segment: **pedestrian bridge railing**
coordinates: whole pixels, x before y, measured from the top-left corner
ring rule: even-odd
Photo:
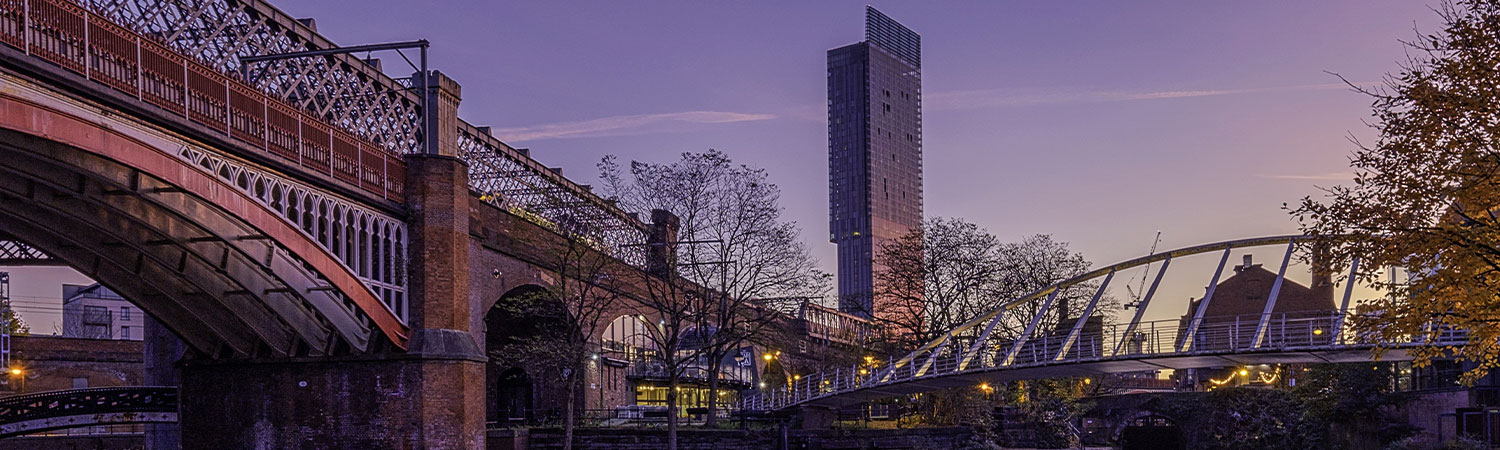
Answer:
[[[1306,236],[1279,236],[1221,242],[1157,253],[1088,272],[1009,301],[946,332],[902,357],[826,369],[814,374],[793,374],[786,385],[765,387],[742,397],[742,409],[771,411],[812,402],[842,404],[849,398],[934,390],[956,386],[966,380],[1013,377],[1047,377],[1221,365],[1238,360],[1269,362],[1333,361],[1368,355],[1373,348],[1400,349],[1426,345],[1451,346],[1466,343],[1466,334],[1460,330],[1443,329],[1436,325],[1420,336],[1379,336],[1376,315],[1350,312],[1355,282],[1346,281],[1336,310],[1289,311],[1276,305],[1295,251],[1301,244],[1315,249],[1329,243]],[[1261,313],[1229,316],[1208,314],[1231,251],[1284,244],[1285,252]],[[1186,314],[1172,320],[1142,321],[1172,260],[1194,255],[1219,253],[1218,264],[1201,300],[1189,304]],[[1154,281],[1133,306],[1135,311],[1129,320],[1109,324],[1099,312],[1099,302],[1117,272],[1143,266],[1147,275],[1155,265]],[[1064,290],[1085,288],[1093,294],[1079,314],[1061,314],[1055,300]],[[1346,268],[1352,280],[1360,264],[1356,258]],[[1015,314],[1024,306],[1034,307],[1025,316]],[[1045,319],[1059,318],[1053,323],[1043,325]]]
[[[176,387],[108,387],[54,391],[0,398],[0,439],[44,431],[88,426],[139,423],[173,423],[177,421],[178,391]]]

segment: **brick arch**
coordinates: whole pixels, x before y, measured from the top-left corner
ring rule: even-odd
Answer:
[[[1131,423],[1139,419],[1154,417],[1159,417],[1167,420],[1174,426],[1181,428],[1179,424],[1180,421],[1176,418],[1159,412],[1148,410],[1139,410],[1114,425],[1112,432],[1112,438],[1116,443],[1122,438],[1124,430],[1129,427]]]
[[[28,224],[14,225],[39,246],[106,284],[126,292],[135,291],[142,308],[179,333],[197,328],[192,321],[219,319],[220,328],[203,336],[183,336],[197,349],[216,354],[326,354],[338,351],[329,336],[338,334],[356,352],[368,348],[371,324],[386,342],[405,348],[408,330],[359,279],[323,248],[231,183],[171,156],[172,138],[137,131],[128,132],[72,114],[50,105],[42,105],[8,95],[0,95],[0,139],[7,162],[17,161],[6,169],[16,183],[7,194],[18,200],[28,196],[28,185],[52,184],[46,188],[59,193],[77,188],[70,199],[55,195],[46,199],[32,198],[27,212],[10,212],[11,218],[31,220]],[[220,258],[234,258],[239,265],[254,265],[261,260],[282,265],[262,268],[275,279],[258,279],[251,271],[241,270],[222,282],[182,279],[179,295],[170,301],[153,301],[152,296],[172,296],[146,287],[130,288],[122,278],[130,275],[129,262],[113,260],[105,248],[78,248],[77,236],[64,236],[54,230],[87,222],[92,212],[101,214],[97,219],[118,221],[98,230],[105,233],[122,231],[111,227],[133,224],[141,229],[140,236],[160,235],[155,241],[132,242],[142,254],[154,253],[160,276],[186,277],[180,269],[174,273],[157,246],[173,246],[185,262],[196,257],[203,279],[227,268],[213,268],[209,251],[218,251]],[[200,296],[220,303],[226,310],[192,312],[205,303]],[[174,228],[150,229],[169,225],[199,232],[186,243]],[[60,185],[61,175],[78,181],[77,186]],[[225,312],[253,317],[215,318]],[[131,219],[171,219],[153,224]],[[235,237],[216,234],[226,230],[237,230]],[[290,328],[292,332],[275,333],[276,327]],[[320,329],[337,330],[319,338]],[[226,335],[241,335],[231,343]]]

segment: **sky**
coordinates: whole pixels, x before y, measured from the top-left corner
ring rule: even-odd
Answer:
[[[1159,230],[1164,248],[1297,231],[1283,205],[1320,192],[1316,188],[1349,180],[1350,136],[1369,142],[1370,98],[1349,89],[1332,71],[1359,85],[1378,81],[1406,57],[1400,40],[1436,30],[1436,16],[1423,1],[1341,0],[1313,2],[1114,2],[1100,1],[1042,2],[875,1],[871,4],[922,35],[925,197],[927,217],[964,217],[1010,242],[1034,233],[1050,233],[1101,266],[1145,254]],[[783,191],[782,203],[826,271],[835,268],[834,246],[827,242],[826,50],[863,39],[863,1],[430,1],[415,9],[408,0],[285,0],[274,3],[296,17],[314,17],[320,32],[342,46],[426,38],[432,42],[431,65],[462,84],[461,116],[474,125],[493,125],[496,135],[580,183],[595,182],[601,156],[665,163],[688,151],[722,150],[739,162],[766,169]],[[13,280],[19,295],[56,296],[63,276],[45,274]],[[395,54],[385,54],[385,69],[394,75],[409,75]]]

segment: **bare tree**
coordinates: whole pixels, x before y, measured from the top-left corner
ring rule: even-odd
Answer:
[[[995,237],[976,225],[959,219],[936,218],[925,221],[921,227],[883,245],[881,250],[882,268],[877,274],[877,302],[874,319],[887,327],[888,336],[900,349],[908,349],[924,343],[988,310],[998,301],[993,292],[1002,280],[1001,245]]]
[[[559,374],[565,386],[564,449],[571,450],[576,420],[575,410],[590,363],[599,350],[595,341],[609,322],[607,314],[617,310],[622,298],[622,285],[610,272],[618,264],[607,254],[596,248],[593,240],[582,233],[563,231],[563,238],[550,254],[553,260],[542,263],[556,274],[554,283],[540,291],[530,292],[496,305],[512,317],[533,318],[531,327],[535,332],[528,336],[519,336],[506,345],[492,351],[490,356],[499,360],[514,359],[510,355],[526,355],[519,362],[539,372],[554,372]]]
[[[1033,235],[1013,243],[1002,243],[986,230],[961,219],[936,218],[925,221],[922,227],[884,245],[881,253],[883,270],[878,273],[876,320],[886,326],[900,348],[910,348],[935,339],[950,330],[1001,305],[1087,271],[1089,263],[1081,254],[1069,250],[1066,243],[1053,240],[1049,235]],[[1052,307],[1058,313],[1045,317],[1038,330],[1052,330],[1063,320],[1076,319],[1073,304],[1087,301],[1097,287],[1095,283],[1084,283],[1061,292]],[[1043,299],[1006,308],[994,338],[1018,338],[1032,318],[1041,312]],[[1102,315],[1117,309],[1114,299],[1105,296],[1096,310]]]
[[[1049,286],[1087,272],[1090,264],[1081,254],[1070,250],[1067,243],[1054,240],[1050,235],[1040,234],[1026,237],[1021,241],[1004,245],[1000,253],[1004,276],[993,292],[995,296],[1006,301],[1019,298]],[[1052,307],[1056,314],[1044,316],[1036,332],[1055,329],[1069,319],[1076,319],[1079,312],[1073,307],[1087,302],[1098,287],[1097,282],[1075,284],[1057,295]],[[995,330],[1000,337],[1018,338],[1032,318],[1041,313],[1040,309],[1045,301],[1040,298],[1006,309],[1006,317]],[[1109,296],[1104,296],[1096,308],[1096,314],[1107,317],[1118,309],[1118,301]]]
[[[599,164],[607,193],[629,210],[643,211],[658,209],[670,211],[680,220],[676,250],[680,261],[678,273],[698,289],[696,313],[689,316],[691,329],[687,338],[706,366],[709,388],[707,426],[713,426],[717,419],[719,383],[724,361],[748,341],[756,339],[793,307],[793,299],[824,293],[828,277],[818,270],[806,246],[798,240],[799,230],[795,222],[783,221],[779,187],[770,183],[764,170],[736,164],[724,153],[711,149],[704,153],[684,153],[679,161],[668,164],[632,162],[627,178],[613,158],[607,158]]]

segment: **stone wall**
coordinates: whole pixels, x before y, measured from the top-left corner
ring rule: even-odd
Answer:
[[[132,435],[73,436],[21,437],[0,440],[0,450],[136,450],[143,447],[142,436],[138,434]]]
[[[1417,435],[1419,439],[1434,441],[1454,438],[1457,431],[1453,414],[1457,409],[1471,407],[1471,393],[1469,389],[1455,388],[1451,389],[1422,391],[1414,394],[1406,405],[1401,408],[1400,413],[1411,425],[1421,428]]]
[[[749,430],[723,430],[681,429],[678,435],[680,449],[687,450],[748,450],[781,449],[834,450],[917,450],[958,448],[969,441],[973,434],[969,428],[937,428],[878,430],[787,430],[784,435],[781,429],[772,427]],[[665,448],[666,434],[665,429],[580,429],[575,432],[575,449],[580,450],[652,450]],[[553,428],[531,429],[527,441],[529,450],[553,450],[562,448],[562,430]],[[787,446],[782,444],[783,435],[787,439]],[[491,445],[490,450],[501,448]]]
[[[142,342],[138,341],[65,338],[46,336],[13,336],[12,341],[13,367],[22,370],[24,382],[8,373],[1,377],[0,396],[15,395],[22,392],[29,393],[57,390],[73,389],[75,379],[81,379],[89,387],[138,386],[143,383]]]

